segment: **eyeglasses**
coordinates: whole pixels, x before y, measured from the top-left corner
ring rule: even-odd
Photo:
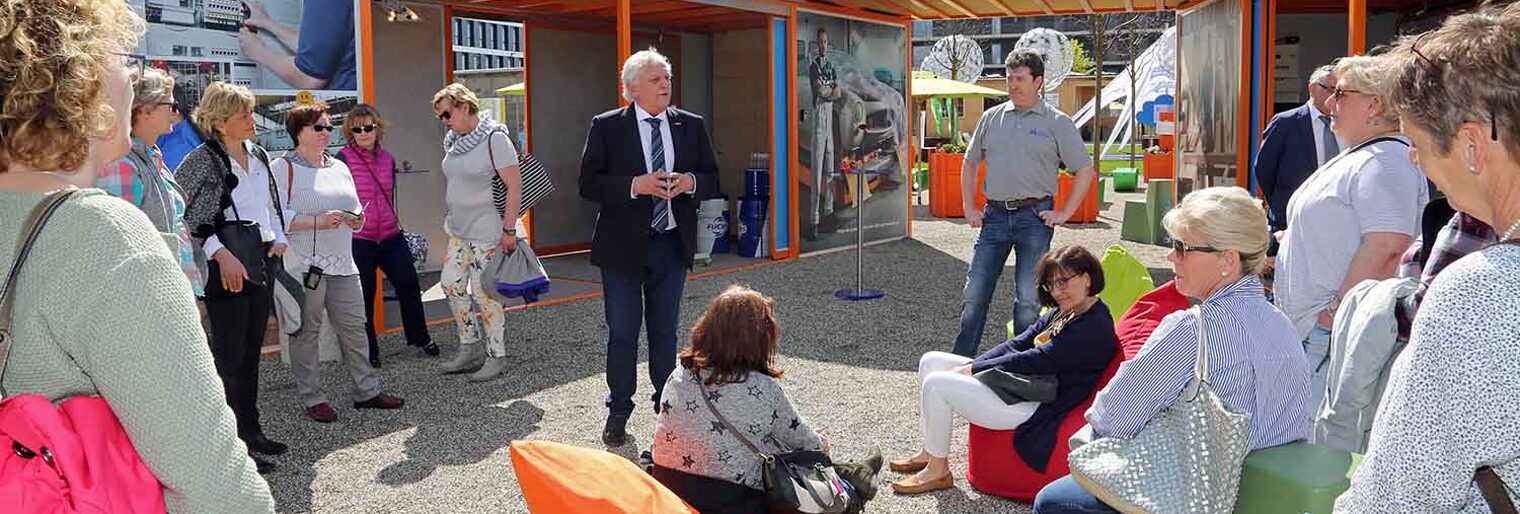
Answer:
[[[377,126],[373,124],[369,124],[365,125],[359,125],[352,128],[353,132],[357,134],[364,134],[372,132],[376,130]]]
[[[1171,249],[1183,257],[1189,252],[1212,253],[1216,253],[1220,251],[1218,248],[1204,245],[1200,246],[1194,246],[1188,245],[1182,241],[1174,239],[1171,244]]]
[[[451,119],[452,115],[451,111],[445,110],[437,114],[437,118],[441,121],[447,121]]]
[[[1040,286],[1041,289],[1048,293],[1054,292],[1056,290],[1061,290],[1066,288],[1071,280],[1072,280],[1081,274],[1078,274],[1052,280],[1049,282]]]
[[[1347,89],[1339,87],[1333,88],[1332,98],[1340,99],[1348,94],[1354,93],[1363,94],[1371,94],[1360,90],[1351,89]]]
[[[173,102],[159,102],[155,103],[155,107],[160,106],[168,106],[171,112],[175,113],[179,113],[179,109],[177,104]]]
[[[335,128],[331,125],[317,124],[310,127],[315,131],[319,133],[329,131]]]
[[[1327,85],[1323,83],[1319,82],[1311,82],[1311,85],[1319,87],[1332,92],[1335,90],[1335,87]]]
[[[123,59],[125,68],[130,72],[136,72],[139,76],[147,69],[147,60],[145,56],[136,54],[126,53],[115,53]]]
[[[1427,31],[1419,36],[1411,43],[1410,48],[1411,52],[1440,76],[1440,69],[1434,61],[1420,51],[1419,47],[1425,38],[1431,35],[1434,31]],[[1498,129],[1497,114],[1495,109],[1490,107],[1489,111],[1491,130],[1491,140],[1498,141]]]

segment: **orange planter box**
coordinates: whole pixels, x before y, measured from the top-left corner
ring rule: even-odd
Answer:
[[[1156,179],[1171,179],[1175,178],[1175,171],[1173,154],[1157,154],[1145,153],[1143,160],[1144,167],[1143,169],[1145,180]]]
[[[930,212],[933,216],[947,218],[964,217],[964,207],[962,201],[961,170],[964,162],[964,154],[940,152],[936,150],[930,152],[929,172]],[[986,200],[982,185],[985,180],[985,161],[979,165],[979,173],[976,190],[975,204],[979,210],[986,205]]]
[[[1095,175],[1091,182],[1088,190],[1083,198],[1082,204],[1067,222],[1074,223],[1096,223],[1099,210],[1098,201],[1098,191],[1099,183]],[[1063,173],[1059,175],[1058,190],[1055,200],[1056,209],[1062,209],[1070,195],[1075,183],[1075,176]]]

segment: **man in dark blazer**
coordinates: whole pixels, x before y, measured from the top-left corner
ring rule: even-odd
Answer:
[[[1334,92],[1337,81],[1332,64],[1319,67],[1311,75],[1308,85],[1310,100],[1301,106],[1278,114],[1270,121],[1263,134],[1263,139],[1252,171],[1269,206],[1269,220],[1274,232],[1286,229],[1286,209],[1293,194],[1317,168],[1340,151],[1340,147],[1329,127],[1330,121],[1327,101]],[[1268,255],[1276,255],[1275,237]]]
[[[608,447],[622,446],[626,440],[625,426],[634,408],[639,329],[647,321],[650,379],[654,389],[652,400],[657,414],[661,406],[661,389],[675,366],[679,313],[687,272],[692,267],[697,230],[697,206],[702,199],[717,196],[720,190],[716,158],[702,117],[670,106],[671,66],[665,57],[652,49],[634,53],[622,66],[623,95],[632,104],[596,116],[590,123],[578,178],[580,196],[600,206],[590,253],[591,263],[602,270],[605,313],[609,334],[607,354],[608,416],[602,437]]]

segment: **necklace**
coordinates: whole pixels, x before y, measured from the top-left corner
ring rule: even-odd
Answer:
[[[1517,230],[1520,230],[1520,220],[1517,220],[1505,231],[1499,241],[1508,241],[1512,239]]]

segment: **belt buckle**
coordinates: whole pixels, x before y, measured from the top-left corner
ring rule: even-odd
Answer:
[[[1019,207],[1015,205],[1018,200],[1012,199],[999,200],[1004,210],[1009,212],[1016,211]]]

